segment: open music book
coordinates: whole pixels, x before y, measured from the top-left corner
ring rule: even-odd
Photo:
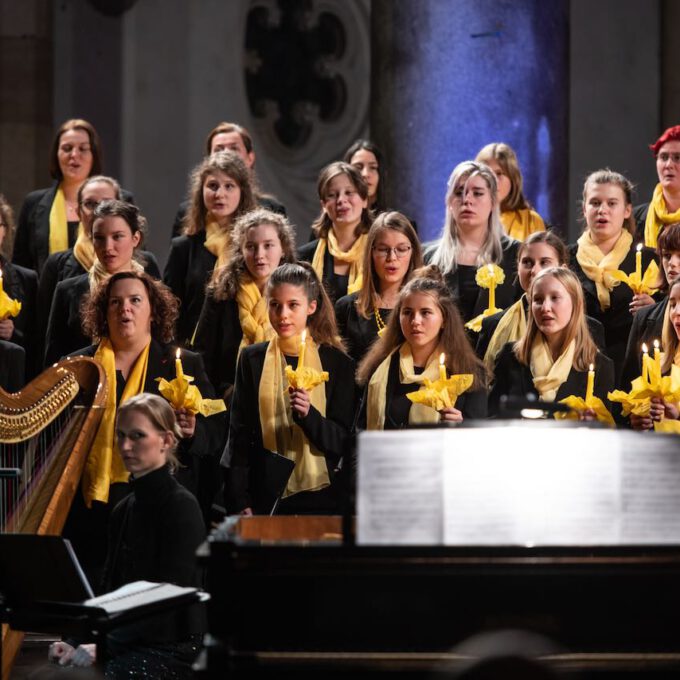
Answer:
[[[160,602],[164,602],[175,599],[183,599],[187,596],[192,596],[199,592],[195,587],[181,587],[173,584],[138,581],[123,586],[117,590],[83,601],[82,606],[93,607],[104,610],[109,616],[127,610]]]

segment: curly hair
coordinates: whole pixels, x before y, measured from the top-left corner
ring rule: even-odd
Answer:
[[[203,197],[203,186],[208,175],[217,172],[224,173],[237,183],[241,192],[239,204],[232,217],[232,221],[256,207],[250,172],[241,157],[233,151],[224,150],[214,154],[201,162],[192,172],[190,182],[190,207],[184,219],[183,234],[188,235],[193,235],[205,230],[206,226],[207,209]]]
[[[250,229],[264,225],[271,226],[276,230],[283,252],[280,264],[296,262],[295,232],[287,217],[262,208],[250,212],[240,217],[234,225],[229,251],[228,263],[222,267],[214,270],[206,292],[219,301],[234,298],[242,281],[250,277],[245,260],[244,251]]]
[[[175,325],[179,312],[179,301],[163,283],[154,279],[144,272],[127,271],[114,274],[85,298],[81,306],[81,318],[83,330],[86,335],[98,341],[109,336],[107,315],[112,288],[119,280],[132,279],[141,281],[146,289],[151,309],[151,334],[153,338],[162,343],[167,343],[173,340],[175,332]]]

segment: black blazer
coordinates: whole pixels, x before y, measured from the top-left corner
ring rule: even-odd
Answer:
[[[360,315],[357,310],[356,303],[358,296],[358,292],[340,298],[335,305],[336,318],[340,335],[345,340],[349,354],[354,360],[358,364],[365,355],[372,344],[378,337],[378,328],[374,313],[367,319]],[[380,309],[379,312],[383,323],[387,324],[392,309]]]
[[[177,324],[177,339],[180,344],[188,344],[193,336],[202,309],[205,296],[205,289],[216,263],[217,258],[205,248],[205,230],[190,236],[180,236],[173,239],[168,259],[163,276],[163,281],[181,301],[179,316]]]
[[[243,349],[238,362],[229,429],[229,437],[221,463],[229,469],[228,511],[238,512],[251,505],[250,487],[259,483],[249,473],[251,458],[263,448],[258,399],[259,388],[268,342],[251,345]],[[329,372],[329,381],[325,383],[327,410],[325,418],[312,406],[306,418],[295,418],[307,438],[325,457],[332,486],[341,459],[351,451],[351,431],[355,412],[356,394],[354,380],[354,363],[351,358],[336,348],[323,345],[318,348],[323,369]]]
[[[235,299],[217,300],[211,295],[207,295],[199,319],[193,349],[202,355],[207,373],[218,395],[222,395],[234,385],[238,352],[243,335],[238,312],[238,306]]]
[[[49,255],[49,216],[59,183],[55,182],[51,187],[30,192],[24,200],[19,215],[13,257],[14,262],[40,273]],[[135,202],[132,193],[122,190],[122,199],[127,202]],[[73,242],[68,242],[71,248],[76,240],[74,236]]]
[[[491,340],[497,328],[500,321],[508,310],[504,310],[495,314],[485,318],[482,322],[482,327],[478,335],[476,347],[476,352],[479,358],[483,359],[485,355]],[[601,322],[591,317],[586,316],[586,321],[593,340],[600,350],[604,350],[604,328]],[[524,302],[525,312],[528,312],[528,304],[525,297]]]
[[[259,207],[286,216],[287,214],[285,206],[274,197],[266,194],[256,196],[255,199]],[[185,217],[190,208],[190,200],[185,200],[180,204],[176,213],[172,227],[172,239],[181,235]]]
[[[651,356],[653,356],[653,340],[662,340],[663,322],[668,300],[666,296],[661,302],[641,308],[634,316],[628,339],[620,380],[618,384],[620,388],[629,391],[631,381],[641,375],[642,361],[641,344],[646,342]]]
[[[517,256],[520,243],[504,234],[501,238],[502,248],[502,258],[498,264],[503,270],[505,274],[504,282],[495,289],[496,307],[506,309],[521,297],[523,293],[517,279]],[[462,319],[466,322],[482,313],[487,308],[489,300],[489,290],[480,287],[471,317]],[[445,275],[445,280],[455,299],[459,299],[459,282],[458,269]],[[427,248],[425,259],[427,263],[431,262],[433,254],[440,243],[436,242]]]
[[[218,470],[219,456],[223,449],[226,436],[226,415],[225,412],[207,417],[197,415],[194,437],[180,441],[177,451],[181,466],[176,475],[178,481],[196,495],[203,510],[207,514],[211,503],[219,485],[219,474]],[[144,391],[159,395],[157,377],[171,380],[176,377],[175,360],[175,346],[152,340],[150,348]],[[182,362],[185,374],[194,377],[193,384],[197,386],[203,397],[214,398],[214,391],[204,369],[200,355],[187,350],[182,350]],[[93,357],[99,345],[91,345],[77,351],[72,352],[70,356],[83,355]],[[117,385],[118,400],[122,394],[124,383],[119,373]]]
[[[651,203],[645,203],[634,207],[633,211],[633,215],[636,225],[636,231],[634,235],[634,243],[644,243],[644,232],[647,214]]]
[[[11,342],[0,340],[0,387],[6,391],[11,393],[19,391],[25,386],[25,352],[24,348]]]
[[[614,288],[609,295],[611,303],[608,310],[602,311],[598,299],[595,283],[587,277],[576,259],[578,245],[573,244],[569,246],[570,260],[570,267],[577,275],[582,285],[586,304],[586,314],[598,320],[604,325],[605,341],[604,353],[614,361],[617,378],[621,373],[628,336],[633,322],[633,316],[628,309],[634,293],[627,285],[622,283]],[[618,269],[628,273],[635,271],[636,248],[632,245],[628,253]],[[648,248],[642,248],[642,271],[644,272],[652,260],[657,261],[655,250]]]
[[[42,270],[38,287],[38,299],[37,330],[38,338],[42,339],[46,338],[52,304],[57,286],[60,282],[68,279],[81,276],[87,273],[72,253],[74,249],[70,249],[53,254],[48,257]],[[160,280],[160,270],[155,256],[152,252],[143,250],[136,253],[136,257],[143,265],[146,273],[155,278]],[[72,348],[80,347],[88,341],[81,334],[81,342]],[[45,353],[45,349],[41,345],[40,352],[41,359]]]
[[[324,255],[324,264],[323,269],[322,282],[330,298],[332,303],[344,296],[348,295],[348,275],[336,275],[334,272],[334,259],[327,248]],[[305,262],[312,263],[319,239],[315,239],[303,245],[298,248],[298,259]]]
[[[41,367],[40,344],[37,329],[38,306],[37,301],[38,277],[34,271],[7,261],[0,255],[0,266],[4,291],[12,298],[21,302],[22,307],[17,317],[12,318],[14,325],[14,332],[8,341],[25,348],[26,376],[29,380],[36,375]]]
[[[419,385],[415,384],[401,384],[399,374],[399,354],[395,351],[390,362],[386,392],[385,418],[384,429],[389,430],[413,427],[408,421],[410,403],[405,395],[418,389]],[[457,398],[455,408],[461,411],[464,420],[487,418],[487,407],[488,395],[485,388],[477,388],[466,391]],[[358,412],[355,429],[365,430],[367,426],[367,407],[368,385],[364,390]],[[396,400],[402,402],[397,405]],[[400,416],[395,419],[396,413]]]
[[[537,398],[539,394],[534,386],[533,379],[529,366],[521,364],[516,357],[513,350],[513,343],[507,343],[498,355],[494,372],[495,376],[495,381],[489,396],[489,417],[498,417],[499,413],[501,396],[523,397],[530,393]],[[610,408],[607,396],[608,392],[613,390],[615,385],[614,372],[614,366],[612,360],[598,351],[595,363],[595,380],[593,394],[603,400],[604,405]],[[565,382],[559,388],[555,399],[556,403],[570,395],[585,397],[587,382],[587,371],[578,371],[572,368]]]

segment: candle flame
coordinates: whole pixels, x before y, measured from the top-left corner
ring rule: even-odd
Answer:
[[[658,339],[655,339],[653,343],[654,345],[655,351],[658,351],[660,347],[660,343]]]
[[[445,353],[442,352],[440,355],[439,359],[439,363],[440,365],[444,365],[445,363]]]
[[[178,347],[176,350],[176,359],[180,359],[181,357],[181,349]]]
[[[641,243],[639,243],[636,248],[637,250],[637,252],[641,252],[643,247],[643,244]]]
[[[592,362],[589,366],[589,371],[592,372],[594,371],[594,365]]]
[[[648,345],[647,347],[646,343],[642,343],[642,349],[643,353],[648,353]]]
[[[305,343],[306,342],[307,330],[305,327],[301,335],[301,343]]]

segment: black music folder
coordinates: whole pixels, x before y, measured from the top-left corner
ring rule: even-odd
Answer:
[[[285,490],[289,479],[295,467],[295,461],[276,453],[263,448],[251,457],[250,479],[252,480],[252,506],[255,514],[274,514],[279,501]]]

